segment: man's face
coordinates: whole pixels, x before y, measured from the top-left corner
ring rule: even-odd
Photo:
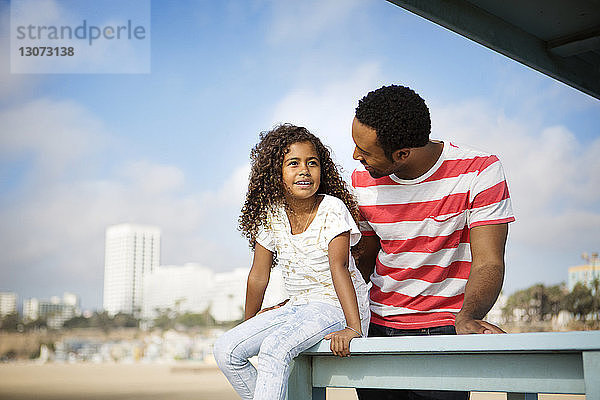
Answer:
[[[383,150],[377,143],[376,131],[372,128],[359,122],[355,117],[352,126],[352,136],[355,146],[353,158],[362,163],[365,168],[373,178],[380,178],[394,173],[394,163],[387,158]]]

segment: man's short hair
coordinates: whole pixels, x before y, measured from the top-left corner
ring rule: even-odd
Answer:
[[[382,147],[386,156],[391,160],[393,151],[407,147],[422,147],[428,143],[431,126],[429,110],[423,99],[410,88],[397,85],[389,85],[370,92],[360,100],[356,109],[356,117],[359,122],[372,128],[376,131],[378,144]]]

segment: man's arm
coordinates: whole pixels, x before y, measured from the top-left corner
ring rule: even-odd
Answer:
[[[374,272],[377,255],[380,249],[380,238],[375,235],[366,236],[362,235],[359,245],[362,252],[356,260],[357,267],[367,284],[370,280],[370,276]]]
[[[455,326],[458,334],[484,333],[505,333],[503,330],[494,325],[482,320],[495,303],[502,287],[504,276],[504,253],[509,224],[496,224],[475,227],[470,230],[470,242],[472,257],[472,264],[470,274],[466,285],[463,306],[456,317]]]

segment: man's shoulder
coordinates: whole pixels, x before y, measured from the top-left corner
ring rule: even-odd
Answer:
[[[446,159],[463,159],[480,158],[497,157],[496,155],[488,151],[480,149],[478,147],[452,141],[446,142],[448,148],[446,154]]]
[[[497,155],[484,150],[469,146],[452,142],[447,142],[448,149],[445,153],[445,159],[442,167],[436,176],[442,174],[450,176],[455,176],[462,175],[467,176],[472,173],[476,173],[478,175],[492,165],[497,166],[501,165],[500,161]]]

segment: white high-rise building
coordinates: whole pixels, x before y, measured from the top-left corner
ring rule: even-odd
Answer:
[[[144,298],[143,287],[144,277],[158,268],[160,261],[160,230],[156,227],[132,224],[121,224],[108,227],[106,232],[104,289],[103,304],[104,310],[113,315],[120,312],[137,315],[141,312]]]
[[[0,292],[0,317],[11,314],[17,314],[17,294],[12,292]]]

